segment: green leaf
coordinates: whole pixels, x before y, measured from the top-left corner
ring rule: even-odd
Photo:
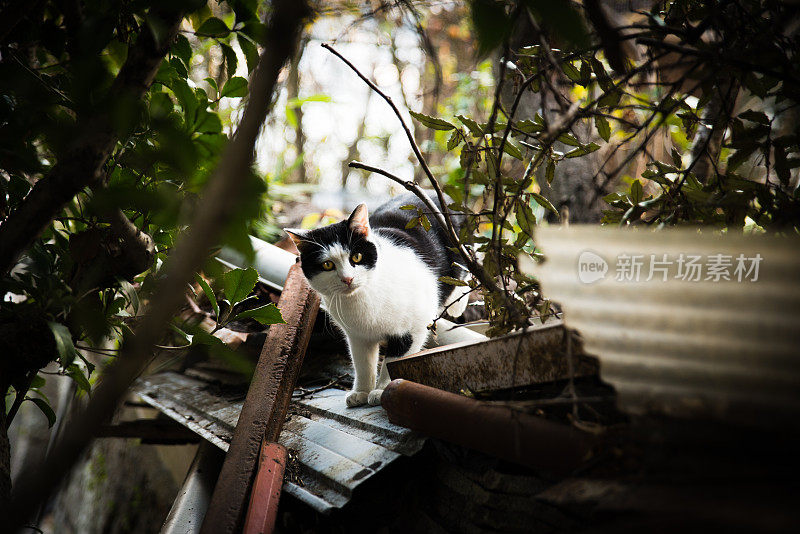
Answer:
[[[528,204],[519,200],[517,203],[516,216],[517,222],[523,232],[529,236],[533,237],[533,228],[536,223],[536,218]]]
[[[438,280],[447,284],[455,286],[470,286],[466,281],[455,278],[448,276],[443,276],[438,278]]]
[[[610,138],[611,130],[608,120],[604,117],[596,114],[595,119],[595,125],[601,138],[605,141],[608,142]]]
[[[614,106],[618,104],[622,95],[621,91],[618,89],[613,89],[600,98],[597,103],[597,107],[610,107]]]
[[[76,383],[79,389],[84,390],[87,394],[91,392],[91,385],[88,379],[81,368],[76,364],[70,364],[66,369],[67,375],[71,377]]]
[[[540,205],[554,213],[559,214],[555,207],[551,204],[552,203],[539,193],[531,192],[531,197]]]
[[[411,111],[409,111],[412,117],[425,126],[432,129],[447,131],[457,128],[454,125],[442,119]]]
[[[252,73],[252,72],[258,63],[259,57],[257,46],[247,39],[242,37],[238,38],[238,42],[246,59],[248,73]]]
[[[48,426],[49,428],[53,426],[56,420],[56,414],[50,406],[44,399],[36,397],[26,397],[26,399],[34,403],[42,412],[46,417],[48,421]]]
[[[37,374],[32,380],[30,385],[30,389],[34,389],[42,387],[46,384],[46,379],[43,377]]]
[[[247,79],[240,77],[232,77],[224,85],[220,93],[220,97],[228,97],[232,98],[239,97],[244,97],[247,93]]]
[[[598,144],[592,142],[586,145],[580,146],[568,152],[563,156],[566,158],[573,158],[583,156],[590,153],[594,152],[600,148]]]
[[[211,77],[207,77],[203,79],[213,88],[215,92],[219,92],[219,89],[217,83],[215,79]]]
[[[575,136],[567,132],[561,134],[557,139],[558,141],[570,146],[578,147],[582,145]]]
[[[430,230],[431,228],[431,224],[429,220],[425,214],[420,214],[419,219],[420,225],[424,228],[426,232]]]
[[[572,63],[568,61],[564,61],[561,66],[566,76],[572,81],[577,83],[581,83],[581,76],[579,71]]]
[[[411,229],[415,227],[419,224],[419,217],[415,217],[408,221],[409,222],[405,225],[405,229]]]
[[[229,80],[235,77],[238,64],[238,58],[235,52],[232,47],[224,43],[220,43],[221,48],[225,59],[227,73]]]
[[[767,115],[762,111],[747,110],[747,111],[741,113],[737,116],[740,118],[766,125],[770,124],[770,121]]]
[[[636,178],[631,185],[630,190],[630,194],[633,204],[638,204],[642,200],[643,196],[643,190],[641,182]]]
[[[273,304],[270,304],[238,313],[232,320],[236,320],[244,318],[252,318],[264,325],[281,324],[285,324],[285,321],[282,317],[280,310]]]
[[[462,137],[460,130],[455,129],[450,136],[447,142],[446,148],[448,152],[456,148],[460,144]]]
[[[510,155],[512,157],[521,161],[523,160],[523,155],[520,148],[516,144],[511,141],[511,139],[507,139],[503,147],[503,151]]]
[[[194,127],[194,131],[200,133],[220,133],[222,130],[222,124],[220,118],[216,113],[212,113],[205,110],[202,110],[198,117]]]
[[[241,32],[252,39],[256,43],[263,44],[266,40],[268,30],[266,25],[256,20],[251,20],[244,24]]]
[[[223,274],[223,290],[227,299],[229,300],[232,306],[245,299],[254,288],[258,280],[258,273],[253,267],[245,269],[234,269]]]
[[[676,167],[680,168],[682,165],[682,158],[680,154],[676,149],[677,148],[672,148],[671,151],[671,157],[673,162]]]
[[[219,346],[225,346],[225,344],[222,340],[215,336],[207,332],[198,329],[191,337],[191,344],[196,346],[197,345],[204,345],[212,347]]]
[[[515,124],[516,128],[525,133],[532,134],[537,133],[543,130],[543,125],[538,123],[531,120],[525,119],[526,120],[517,121]]]
[[[408,204],[400,207],[401,210],[416,210],[417,208],[417,206],[412,204]]]
[[[475,137],[481,137],[484,133],[476,121],[466,116],[462,115],[457,115],[456,118],[470,130],[471,134]]]
[[[546,168],[546,180],[548,184],[551,184],[554,178],[555,166],[555,162],[551,159],[550,159]]]
[[[198,35],[208,37],[223,37],[229,34],[231,30],[227,26],[223,21],[216,17],[212,17],[205,20],[195,32]]]
[[[48,322],[50,329],[54,335],[59,362],[63,368],[70,365],[78,355],[78,353],[74,346],[71,334],[68,328],[62,324],[54,322]]]
[[[199,274],[195,274],[195,278],[201,288],[208,299],[214,311],[217,318],[219,318],[220,311],[218,303],[215,295],[209,284]]]
[[[171,48],[171,53],[179,58],[183,62],[187,69],[191,66],[190,63],[192,52],[191,46],[187,38],[183,34],[178,34],[174,43]]]
[[[186,67],[182,61],[178,57],[173,57],[168,60],[170,64],[174,67],[178,75],[184,78],[188,77],[188,71]]]

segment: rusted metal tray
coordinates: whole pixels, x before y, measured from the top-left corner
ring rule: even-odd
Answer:
[[[421,449],[425,439],[409,430],[389,423],[384,410],[380,406],[372,407],[346,408],[344,399],[345,391],[338,389],[327,389],[293,401],[279,440],[289,451],[290,458],[283,490],[319,511],[326,513],[343,506],[350,500],[355,489],[401,455],[412,455]],[[243,392],[222,390],[215,381],[173,372],[166,372],[141,378],[133,390],[146,402],[223,450],[227,450],[244,401]]]

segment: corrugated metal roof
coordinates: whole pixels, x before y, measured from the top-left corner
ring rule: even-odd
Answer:
[[[290,415],[284,426],[279,442],[289,449],[290,459],[284,490],[322,513],[345,505],[351,499],[354,489],[400,456],[413,454],[421,449],[424,439],[409,430],[389,423],[384,410],[380,406],[347,408],[344,399],[346,392],[338,389],[327,389],[293,401],[289,409]],[[244,399],[242,395],[234,396],[219,394],[211,383],[201,379],[173,372],[167,372],[140,378],[134,390],[143,400],[220,448],[227,451]]]
[[[602,378],[617,388],[621,407],[636,414],[652,411],[676,415],[709,416],[761,424],[787,413],[800,414],[800,251],[798,240],[761,236],[699,235],[696,230],[651,231],[572,226],[537,229],[537,243],[547,256],[543,265],[524,268],[541,279],[544,294],[563,305],[566,324],[581,331],[587,351],[600,357]],[[704,270],[698,282],[677,278],[677,260],[681,257],[700,256],[700,263],[707,266],[718,254],[732,262],[728,271],[731,280],[708,278],[708,270]],[[758,280],[739,280],[734,271],[740,254],[749,259],[760,255]],[[635,256],[643,262],[639,279],[621,280],[620,264]],[[607,265],[607,272],[592,271],[598,279],[589,283],[579,278],[579,265],[587,261]],[[666,276],[657,270],[652,277],[649,267],[654,258],[661,263],[665,257],[670,264]]]

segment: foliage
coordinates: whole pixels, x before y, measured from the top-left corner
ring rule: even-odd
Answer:
[[[92,181],[62,209],[26,252],[18,266],[0,280],[0,327],[11,332],[26,324],[28,345],[35,339],[39,347],[5,342],[0,369],[3,394],[12,387],[18,399],[29,399],[42,408],[52,425],[52,411],[40,389],[44,379],[36,373],[51,361],[57,361],[59,373],[73,377],[79,390],[90,393],[94,368],[85,351],[113,357],[117,346],[131,331],[170,251],[226,143],[233,126],[232,114],[247,91],[247,80],[238,74],[254,70],[264,33],[256,2],[233,0],[221,5],[188,0],[169,4],[169,8],[185,10],[182,24],[143,99],[109,99],[116,85],[149,85],[149,80],[123,78],[121,71],[150,33],[156,41],[167,34],[158,17],[161,7],[138,2],[40,2],[31,4],[0,41],[0,218],[5,219],[21,208],[32,187],[46,186],[52,170],[74,158],[76,141],[96,127],[103,136],[101,117],[108,117],[116,141],[99,180]],[[282,321],[274,305],[250,310],[246,298],[255,283],[254,271],[233,271],[225,275],[225,311],[217,310],[218,327],[247,316],[268,324]],[[246,179],[249,203],[242,207],[225,232],[223,244],[251,254],[248,234],[253,220],[261,215],[265,182],[252,172]],[[132,266],[128,256],[132,243],[116,223],[121,220],[136,231],[144,249],[149,242],[153,249],[143,263]],[[199,335],[190,343],[216,343],[217,337]],[[217,69],[209,59],[216,54],[223,58]],[[242,275],[235,288],[228,291],[229,280]],[[238,57],[245,57],[246,68],[240,68]]]
[[[432,130],[439,149],[459,159],[442,188],[455,200],[448,209],[468,216],[460,238],[478,265],[471,269],[477,278],[500,281],[495,289],[471,280],[471,287],[482,287],[495,334],[526,324],[530,314],[550,315],[550,303],[539,295],[537,282],[515,268],[520,253],[539,256],[533,243],[535,226],[548,211],[558,216],[557,208],[540,193],[542,184],[553,182],[558,165],[599,152],[604,160],[594,177],[584,178],[609,205],[602,220],[606,224],[646,224],[650,225],[701,224],[730,232],[755,229],[795,233],[800,227],[800,196],[797,188],[800,142],[794,126],[800,95],[800,69],[796,60],[800,43],[787,25],[797,14],[796,8],[777,1],[707,2],[687,0],[659,3],[628,26],[614,28],[597,2],[585,2],[586,15],[570,2],[559,3],[560,15],[534,2],[471,1],[478,50],[485,54],[501,45],[503,54],[496,68],[498,86],[491,106],[481,118],[443,111],[443,117],[411,113],[418,125]],[[511,50],[511,39],[525,24],[528,20],[533,43]],[[521,100],[534,98],[539,109],[527,116],[519,116]],[[624,175],[641,160],[646,168],[637,179]],[[665,160],[652,157],[654,143],[662,143]],[[513,88],[512,98],[502,99],[503,86]],[[617,183],[625,188],[609,194],[607,188]],[[594,32],[587,32],[584,17],[591,22]],[[743,110],[734,111],[738,94]]]

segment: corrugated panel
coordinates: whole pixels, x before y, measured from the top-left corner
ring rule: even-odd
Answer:
[[[800,241],[759,236],[699,235],[695,230],[654,231],[572,226],[568,228],[538,228],[537,241],[547,259],[543,265],[522,267],[541,279],[544,294],[563,305],[566,324],[581,331],[587,351],[600,357],[602,378],[616,387],[622,408],[637,413],[652,411],[677,415],[711,416],[765,424],[789,413],[800,414]],[[718,254],[732,258],[731,281],[708,279],[706,270],[697,283],[676,279],[679,255],[701,255],[704,267]],[[619,257],[640,255],[643,265],[639,281],[618,281]],[[734,271],[739,254],[748,259],[760,255],[758,280],[737,280]],[[609,271],[597,281],[586,283],[579,278],[579,265],[590,261],[606,262]],[[648,282],[651,254],[658,262],[665,258],[673,261],[665,281],[658,270]]]
[[[345,390],[330,389],[318,392],[310,397],[293,401],[289,411],[291,415],[285,424],[279,440],[291,453],[284,490],[321,512],[326,512],[344,506],[350,499],[355,488],[401,455],[412,455],[422,448],[424,440],[407,429],[390,424],[381,406],[371,407],[347,408],[344,400]],[[217,395],[209,382],[172,372],[167,372],[139,379],[134,391],[145,401],[222,449],[227,451],[244,400]]]

